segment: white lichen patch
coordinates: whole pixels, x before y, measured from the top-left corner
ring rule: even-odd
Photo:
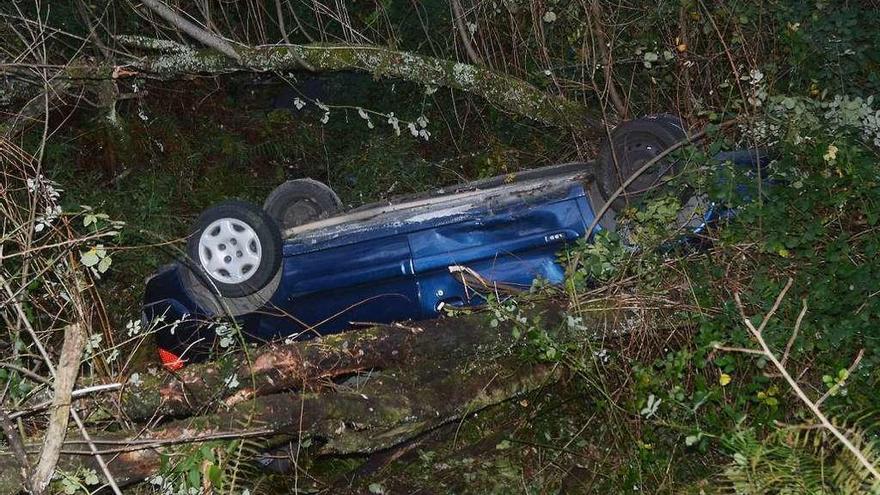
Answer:
[[[472,66],[467,64],[457,63],[453,66],[453,79],[463,87],[468,87],[473,85],[476,80],[477,70]]]
[[[120,42],[125,45],[142,49],[163,52],[174,52],[183,53],[187,52],[191,53],[195,51],[189,46],[170,40],[159,39],[136,35],[120,35],[115,38]]]

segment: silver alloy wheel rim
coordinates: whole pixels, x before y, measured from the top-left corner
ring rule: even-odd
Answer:
[[[256,233],[251,226],[240,220],[233,218],[221,218],[211,223],[202,231],[199,242],[199,257],[202,268],[215,280],[227,284],[240,284],[251,278],[256,272],[261,262],[262,254],[260,241]]]

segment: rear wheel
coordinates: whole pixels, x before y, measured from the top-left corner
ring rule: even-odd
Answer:
[[[264,203],[264,209],[267,213],[278,225],[282,231],[301,225],[323,219],[338,213],[342,208],[342,202],[330,187],[318,181],[311,179],[298,179],[287,181],[275,188],[269,195]]]
[[[611,136],[602,143],[599,159],[600,166],[595,177],[600,194],[607,200],[637,171],[648,162],[673,145],[686,138],[686,134],[682,121],[673,115],[664,114],[628,121],[618,126],[611,132]],[[638,176],[612,203],[612,209],[619,211],[629,204],[635,203],[645,192],[658,185],[661,179],[675,169],[676,160],[664,159]]]

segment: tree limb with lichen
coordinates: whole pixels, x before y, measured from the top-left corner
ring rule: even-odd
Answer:
[[[317,44],[299,45],[235,46],[240,62],[213,48],[196,49],[179,43],[140,36],[118,36],[118,42],[143,51],[144,55],[115,66],[72,63],[62,70],[61,78],[82,83],[136,76],[170,79],[197,74],[220,74],[243,71],[272,72],[303,70],[303,62],[317,73],[352,71],[368,73],[375,77],[400,79],[432,87],[446,87],[478,96],[506,112],[529,118],[549,126],[577,129],[597,128],[603,124],[585,105],[562,96],[550,94],[521,79],[482,67],[378,46]]]

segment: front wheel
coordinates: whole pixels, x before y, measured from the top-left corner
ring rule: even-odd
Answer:
[[[192,271],[199,275],[197,280],[211,292],[226,298],[239,298],[251,295],[266,287],[277,275],[280,270],[282,254],[282,243],[279,229],[273,220],[257,206],[243,201],[229,200],[220,203],[206,210],[198,219],[187,244],[187,252]]]

